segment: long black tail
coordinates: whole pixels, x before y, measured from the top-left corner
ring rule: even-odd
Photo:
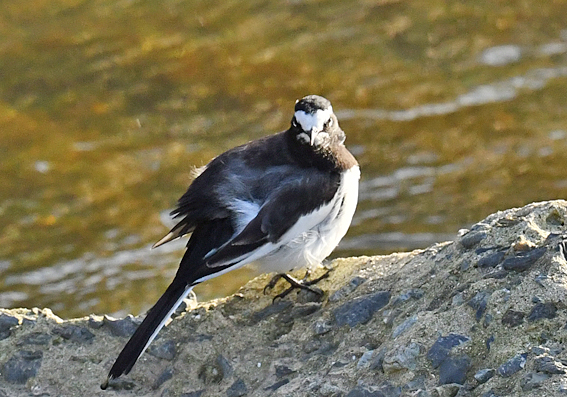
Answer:
[[[124,374],[128,374],[137,360],[153,340],[177,307],[181,304],[182,300],[186,297],[193,287],[183,283],[174,280],[157,302],[148,312],[146,317],[129,340],[117,358],[109,373],[107,380],[101,386],[104,390],[107,386],[109,381],[118,377]]]

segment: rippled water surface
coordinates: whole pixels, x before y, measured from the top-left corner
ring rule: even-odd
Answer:
[[[333,256],[366,255],[419,248],[454,237],[456,232],[494,211],[539,200],[563,198],[567,187],[567,3],[563,1],[460,2],[456,1],[292,1],[284,2],[240,1],[30,1],[0,3],[0,307],[48,306],[63,317],[100,313],[138,313],[150,307],[171,280],[183,251],[184,240],[149,251],[149,247],[173,225],[167,214],[190,182],[192,169],[232,146],[287,128],[296,99],[313,92],[330,98],[347,135],[347,144],[363,167],[359,207],[349,233]],[[206,283],[196,290],[201,301],[234,292],[251,274],[243,270]]]

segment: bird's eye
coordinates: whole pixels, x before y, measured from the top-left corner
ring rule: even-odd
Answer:
[[[324,129],[326,129],[332,126],[333,124],[333,120],[334,119],[330,118],[325,122],[324,127]]]
[[[294,128],[297,128],[298,126],[297,119],[296,121],[295,117],[293,118],[291,123]]]

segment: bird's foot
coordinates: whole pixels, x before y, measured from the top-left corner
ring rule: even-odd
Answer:
[[[273,299],[274,303],[278,299],[282,299],[295,289],[301,289],[309,291],[320,296],[324,294],[320,289],[311,287],[313,285],[329,277],[329,273],[333,270],[328,268],[325,273],[319,277],[311,280],[308,280],[310,273],[308,269],[303,279],[299,280],[289,275],[284,273],[276,274],[269,282],[264,289],[264,293],[273,288],[274,288],[278,281],[283,278],[290,284],[290,287],[275,296]]]

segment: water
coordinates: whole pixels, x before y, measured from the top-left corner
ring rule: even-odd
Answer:
[[[289,2],[77,1],[42,2],[34,0],[0,3],[0,307],[50,307],[63,318],[96,313],[138,313],[150,307],[173,277],[184,248],[183,240],[150,251],[149,247],[173,225],[167,214],[190,182],[192,170],[233,146],[288,127],[295,99],[313,92],[331,99],[347,138],[347,144],[362,165],[361,198],[352,228],[333,256],[367,255],[419,248],[451,238],[461,229],[497,210],[546,199],[564,198],[566,189],[567,107],[567,4],[563,2],[411,2],[293,1]],[[197,291],[201,301],[233,292],[253,274],[245,270],[203,284]]]

